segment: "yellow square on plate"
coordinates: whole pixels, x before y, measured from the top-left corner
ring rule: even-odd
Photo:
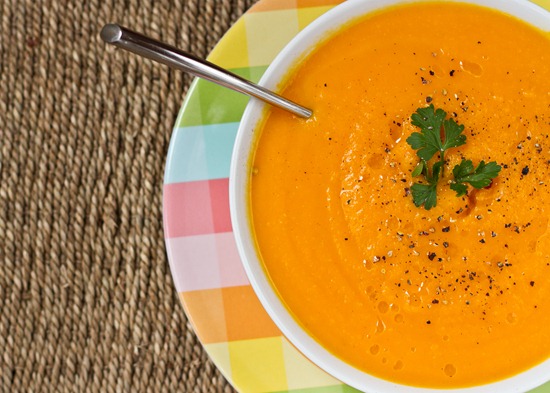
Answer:
[[[284,47],[299,31],[298,17],[297,10],[293,9],[289,10],[280,10],[268,12],[259,12],[246,14],[244,18],[247,33],[248,55],[249,66],[262,66],[269,65],[274,58]]]
[[[228,343],[232,374],[234,385],[239,387],[241,391],[250,393],[263,392],[284,391],[288,390],[284,360],[282,338],[280,337],[275,337],[271,338],[266,338],[250,340],[234,341]]]

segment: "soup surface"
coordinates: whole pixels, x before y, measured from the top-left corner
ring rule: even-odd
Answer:
[[[301,120],[275,109],[268,115],[257,147],[251,184],[251,210],[259,251],[275,288],[295,318],[329,351],[360,369],[384,379],[417,386],[458,387],[481,384],[511,376],[550,357],[550,250],[548,213],[550,208],[550,41],[547,35],[513,18],[475,6],[454,3],[427,3],[401,6],[370,15],[324,42],[296,71],[284,90],[284,95],[315,110],[313,119]],[[411,124],[410,115],[431,103],[465,126],[466,144],[447,152],[442,181],[438,184],[438,205],[429,210],[414,205],[409,190],[415,180],[410,174],[420,160],[405,139],[418,129]],[[503,168],[489,188],[470,191],[460,199],[449,187],[452,169],[464,156],[474,162],[495,161]]]

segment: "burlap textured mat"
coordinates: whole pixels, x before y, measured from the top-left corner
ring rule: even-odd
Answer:
[[[191,78],[103,44],[97,36],[103,23],[115,21],[204,57],[236,19],[251,6],[254,0],[63,0],[1,0],[0,7],[0,387],[3,392],[32,391],[134,391],[231,392],[231,388],[208,359],[186,320],[174,289],[167,262],[162,229],[161,199],[164,165],[172,127]]]

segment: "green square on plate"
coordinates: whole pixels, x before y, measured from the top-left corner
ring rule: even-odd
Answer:
[[[235,122],[239,122],[241,118],[249,98],[245,95],[202,79],[199,79],[194,82],[187,95],[188,98],[181,111],[185,112],[185,116],[181,116],[178,127],[219,124]],[[267,67],[265,66],[249,67],[235,69],[231,69],[230,71],[246,79],[256,82],[260,79]]]

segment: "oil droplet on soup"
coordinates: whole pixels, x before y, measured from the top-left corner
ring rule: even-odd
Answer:
[[[451,364],[447,364],[444,368],[444,371],[447,376],[452,377],[456,374],[456,370],[455,366]]]
[[[389,308],[390,308],[387,302],[383,301],[382,300],[379,304],[378,302],[378,308],[379,312],[384,314],[388,312]]]

